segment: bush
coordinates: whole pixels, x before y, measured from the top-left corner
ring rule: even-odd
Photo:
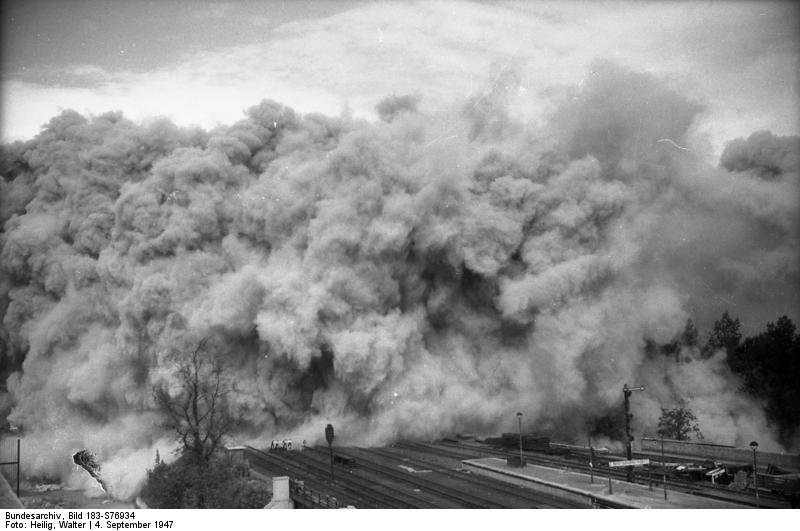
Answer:
[[[187,453],[171,464],[157,460],[154,468],[147,471],[147,479],[141,493],[142,500],[151,508],[262,508],[269,502],[270,494],[267,485],[261,482],[240,477],[230,459],[217,457],[207,461],[199,460]]]

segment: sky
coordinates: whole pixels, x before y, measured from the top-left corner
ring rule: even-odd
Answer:
[[[117,109],[136,121],[164,115],[181,125],[195,124],[207,128],[239,121],[245,109],[268,97],[304,112],[343,113],[375,120],[374,105],[386,96],[412,93],[421,96],[421,111],[433,112],[489,88],[503,73],[513,70],[520,81],[515,103],[518,112],[537,118],[559,87],[580,85],[591,73],[589,65],[595,58],[606,58],[633,69],[653,73],[705,106],[695,129],[697,146],[705,146],[711,156],[718,156],[727,141],[764,128],[781,135],[798,133],[798,6],[792,3],[744,2],[378,2],[374,3],[298,0],[120,2],[95,0],[29,0],[5,2],[3,12],[0,139],[4,142],[32,138],[53,115],[68,107],[89,115]]]

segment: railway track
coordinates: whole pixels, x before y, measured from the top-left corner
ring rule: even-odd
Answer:
[[[337,454],[355,459],[358,463],[358,469],[368,471],[382,478],[389,478],[398,483],[405,484],[421,491],[431,493],[448,503],[441,507],[460,508],[509,508],[489,495],[481,496],[453,486],[453,482],[449,482],[432,474],[423,473],[419,474],[398,471],[394,468],[378,462],[367,450],[350,448],[345,452],[338,449]],[[324,451],[311,448],[306,451],[316,452],[321,456],[326,455]]]
[[[327,493],[335,497],[344,504],[357,506],[358,505],[370,506],[369,501],[356,493],[349,492],[343,488],[326,483],[318,480],[314,474],[305,473],[301,476],[299,468],[287,463],[272,453],[268,453],[251,447],[247,447],[247,457],[252,467],[258,471],[267,473],[269,475],[291,475],[296,477],[294,478],[302,477],[302,481],[311,489]]]
[[[532,508],[585,508],[585,505],[572,504],[563,500],[531,491],[523,487],[518,487],[502,481],[486,477],[476,477],[464,472],[458,472],[444,466],[436,464],[424,459],[424,453],[421,459],[409,457],[405,454],[397,453],[390,447],[383,449],[369,448],[369,452],[388,458],[393,459],[419,467],[425,467],[447,477],[452,477],[471,484],[478,488],[489,488],[493,492],[497,492],[505,499],[505,503]]]
[[[352,483],[359,488],[380,493],[380,497],[386,497],[401,501],[405,506],[401,508],[436,508],[440,507],[437,499],[422,491],[416,492],[401,482],[393,481],[386,481],[385,475],[371,474],[366,474],[361,470],[361,466],[355,469],[336,464],[334,474],[338,482]],[[293,452],[292,458],[298,466],[307,467],[317,470],[325,470],[329,478],[330,470],[330,459],[327,451],[307,446],[302,452]]]
[[[352,448],[336,450],[341,457],[354,459],[358,466],[353,469],[337,463],[334,483],[330,478],[330,456],[327,449],[308,447],[301,451],[287,452],[277,451],[265,452],[252,448],[247,448],[251,463],[273,474],[284,474],[303,481],[310,489],[336,497],[340,503],[366,508],[575,508],[579,506],[497,480],[488,478],[478,478],[454,469],[453,465],[464,459],[487,457],[516,457],[520,454],[473,443],[438,441],[434,443],[400,442],[385,448]],[[670,478],[667,482],[668,488],[709,498],[755,506],[754,494],[724,490]],[[556,456],[527,451],[523,452],[528,463],[589,473],[588,456],[573,448]],[[788,501],[762,490],[760,507],[789,508]],[[602,465],[621,457],[596,455],[594,471],[598,478],[608,478],[608,468]],[[661,488],[661,473],[651,476],[652,487]],[[612,470],[612,478],[625,479],[625,470]],[[634,476],[634,481],[647,485],[648,479],[640,473]],[[405,471],[398,470],[399,465],[410,467]]]
[[[465,446],[460,443],[439,441],[435,443],[415,443],[407,442],[397,443],[398,446],[424,448],[443,456],[459,455],[468,458],[492,456],[505,458],[518,456],[520,452],[514,452],[470,445]],[[667,478],[667,488],[709,498],[732,502],[756,507],[754,493],[741,493],[703,485],[699,485],[689,480],[684,481],[673,478]],[[587,463],[582,463],[573,459],[557,458],[524,451],[523,454],[529,463],[556,468],[567,468],[587,474],[591,471]],[[769,492],[760,491],[760,507],[765,508],[790,508],[790,504],[782,497]],[[594,472],[596,476],[608,478],[608,469],[601,466],[621,457],[613,455],[603,456],[595,455]],[[611,476],[616,479],[628,479],[625,470],[611,470]],[[634,473],[634,482],[648,484],[647,476],[640,473]],[[654,487],[662,483],[661,474],[652,474],[651,480]]]
[[[298,462],[296,456],[280,455],[284,452],[265,452],[248,446],[248,457],[253,466],[264,469],[272,473],[291,476],[298,480],[302,480],[309,488],[336,497],[341,503],[361,508],[414,508],[418,506],[419,500],[398,494],[383,486],[372,482],[366,482],[359,478],[345,477],[332,482],[330,478],[330,471],[329,467],[307,462]]]

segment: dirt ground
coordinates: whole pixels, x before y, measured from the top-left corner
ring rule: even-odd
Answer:
[[[87,495],[85,491],[65,488],[59,485],[21,485],[20,498],[26,508],[52,509],[56,508],[71,509],[121,509],[136,508],[135,503],[115,500],[105,495],[97,497]]]

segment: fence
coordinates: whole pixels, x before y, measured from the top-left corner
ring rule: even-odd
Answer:
[[[302,481],[290,480],[290,491],[292,499],[310,508],[316,507],[338,509],[340,505],[337,499],[326,494],[322,494],[307,488]]]
[[[20,491],[20,439],[18,438],[15,440],[8,438],[0,439],[0,471],[6,478],[11,486],[15,486],[17,496],[19,499]]]

